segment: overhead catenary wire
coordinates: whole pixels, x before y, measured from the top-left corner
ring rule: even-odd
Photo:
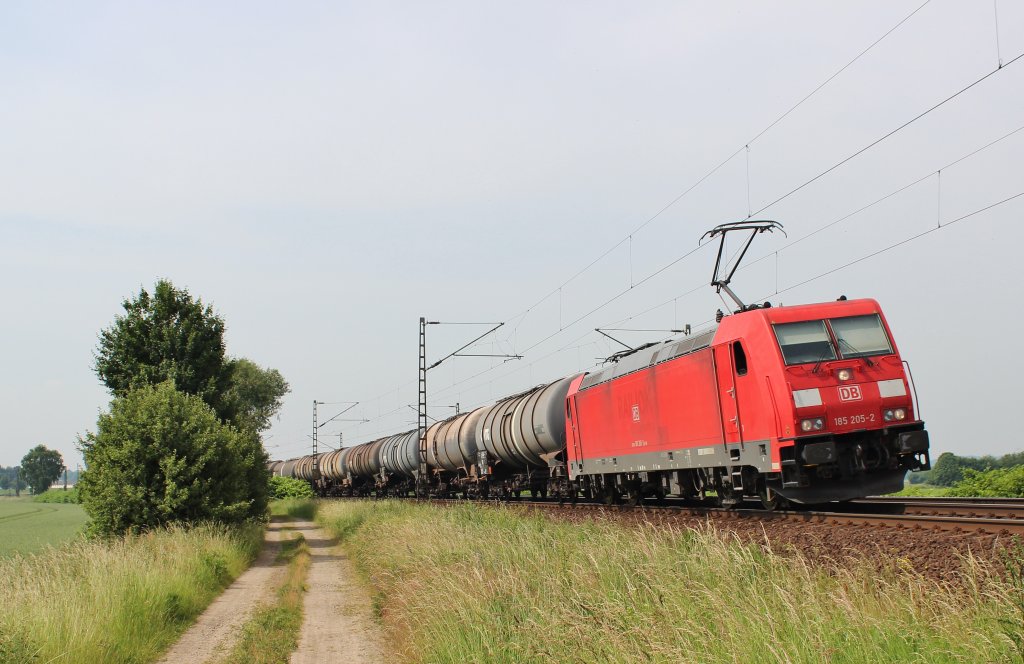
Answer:
[[[535,308],[556,294],[559,294],[559,331],[565,328],[561,319],[561,298],[563,289],[627,242],[632,242],[632,236],[646,227],[717,173],[734,158],[775,127],[858,61],[928,5],[932,0],[925,0],[857,54],[796,102],[733,152],[720,161],[704,174],[640,224],[629,233],[545,295],[522,311],[512,316],[506,317],[505,321],[518,321],[512,328],[512,335],[515,335],[522,320]],[[369,403],[376,402],[392,393],[393,390],[389,390],[365,401]],[[402,386],[414,385],[416,381],[410,381]],[[621,297],[621,294],[614,297],[612,301]]]
[[[598,263],[625,243],[630,242],[633,236],[658,218],[665,212],[705,182],[738,155],[781,122],[890,35],[931,2],[926,0],[894,25],[808,93],[757,133],[754,137],[746,141],[733,152],[722,160],[621,239],[600,255],[522,312],[506,319],[511,320],[524,316]]]
[[[929,0],[920,5],[833,74],[752,138],[731,155],[711,169],[706,175],[699,179],[673,199],[669,203],[643,222],[628,235],[614,245],[535,303],[519,314],[512,316],[508,320],[522,319],[534,308],[548,299],[557,292],[560,299],[560,317],[561,319],[561,298],[564,287],[592,268],[599,262],[620,247],[625,242],[632,244],[632,235],[644,228],[660,216],[668,209],[717,172],[743,150],[748,150],[751,144],[782,121],[806,101],[852,65],[870,50],[930,3]],[[637,286],[644,284],[682,260],[696,252],[695,250],[676,259],[638,282],[634,282],[631,273],[630,288],[614,294],[610,298],[568,324],[561,320],[557,331],[546,336],[528,347],[523,353],[533,350],[542,344],[597,312],[608,306]],[[476,377],[490,372],[500,368],[504,364],[497,364],[452,385],[441,389],[450,389]],[[931,111],[967,90],[994,73],[994,71],[927,111]],[[789,192],[769,205],[774,205],[812,182],[808,181],[796,189]],[[876,144],[910,124],[911,120],[888,134],[871,145]],[[378,401],[395,392],[392,388],[369,401]],[[860,153],[856,153],[828,170],[834,170]],[[380,414],[378,418],[397,412],[399,408]],[[630,261],[632,273],[632,255]],[[513,332],[518,328],[518,321]],[[869,149],[870,145],[860,151]],[[1013,62],[1018,58],[1014,58],[1009,64]],[[533,362],[526,366],[533,366]],[[815,178],[822,177],[824,173]]]
[[[751,216],[758,215],[813,183],[850,161],[891,137],[937,109],[943,106],[1024,57],[1024,51],[1006,63],[994,69],[937,103],[875,140],[866,145],[793,189],[754,212]]]
[[[748,268],[770,256],[777,256],[779,252],[791,247],[868,209],[928,179],[940,171],[948,169],[994,146],[1024,130],[1023,125],[996,138],[950,162],[924,176],[897,189],[791,242],[778,249],[747,264],[743,269]],[[534,349],[566,329],[573,326],[627,294],[632,288],[622,290],[578,318],[527,348],[524,353]],[[705,288],[707,284],[703,283],[662,303],[614,323],[618,324],[649,312]],[[641,285],[698,251],[701,246],[676,258],[646,277],[635,285]],[[490,367],[447,386],[438,389],[437,394],[442,394],[493,371],[496,367]],[[536,359],[521,368],[524,370],[564,350],[561,348]],[[584,338],[591,332],[587,332],[574,339],[569,345]],[[780,290],[776,282],[775,293],[786,292],[794,287]],[[401,410],[398,408],[383,415],[393,414]],[[466,389],[478,389],[481,385],[476,385]],[[513,375],[516,370],[507,375]]]
[[[859,214],[927,180],[942,170],[947,170],[1024,131],[1024,124],[996,138],[945,164],[939,168],[863,206],[832,221],[745,265],[741,270],[745,270],[774,255],[777,259],[779,253],[795,245]],[[682,293],[674,296],[668,300],[630,316],[608,324],[605,328],[623,323],[667,305],[707,287],[707,283],[702,283]],[[489,372],[490,368],[472,376],[452,386],[453,387]],[[778,285],[778,276],[776,272],[775,294],[780,292]],[[688,252],[673,262],[677,262],[693,252]],[[552,354],[548,354],[538,359],[545,359]],[[467,389],[473,390],[476,386]],[[584,338],[585,334],[578,338]],[[536,360],[531,365],[540,360]]]
[[[777,292],[784,293],[874,257],[898,247],[902,246],[936,232],[947,229],[960,222],[974,217],[982,213],[1024,196],[1024,191],[1022,191],[946,222],[936,227],[931,227],[919,233],[849,262],[821,273]]]
[[[985,212],[1017,199],[1024,197],[1023,191],[982,207],[944,223],[938,227],[932,227],[861,257],[776,291],[782,293],[790,291],[877,256],[920,239],[938,231],[945,230],[958,223],[975,217]],[[587,332],[567,345],[535,360],[529,366],[533,365],[570,347],[572,343],[586,337]],[[469,404],[467,412],[487,403],[487,399]],[[697,323],[695,327],[699,327],[709,324],[713,319]],[[391,429],[382,429],[371,434],[383,433]],[[523,370],[527,367],[521,367],[517,370]]]
[[[776,262],[775,269],[775,293],[779,293],[778,284],[778,254],[843,222],[926,181],[941,172],[947,170],[1024,131],[1023,124],[944,165],[890,192],[803,235],[772,251],[746,263],[739,271],[745,271],[765,260],[774,257]],[[706,283],[702,283],[665,301],[610,324],[618,325],[670,304],[677,304],[678,300],[706,288]]]

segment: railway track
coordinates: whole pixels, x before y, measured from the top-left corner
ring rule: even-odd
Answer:
[[[739,520],[753,520],[771,523],[816,523],[838,525],[845,524],[862,527],[985,533],[995,535],[1016,535],[1024,537],[1024,499],[970,499],[887,497],[861,499],[836,505],[834,510],[785,510],[771,511],[743,508],[726,509],[703,505],[625,505],[611,506],[595,503],[560,504],[552,501],[524,500],[513,501],[507,504],[538,510],[607,512],[611,513],[648,512],[662,516],[699,517],[720,521]],[[458,504],[466,501],[458,500],[436,500],[440,504]]]

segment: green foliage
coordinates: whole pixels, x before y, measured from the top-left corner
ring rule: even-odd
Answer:
[[[114,324],[100,333],[100,342],[95,355],[94,370],[115,397],[122,397],[133,389],[172,380],[177,390],[200,397],[225,421],[252,432],[265,430],[281,405],[281,400],[290,388],[278,370],[262,368],[245,358],[229,359],[225,356],[224,321],[214,311],[183,289],[177,289],[166,279],[157,282],[152,295],[143,288],[136,298],[123,301],[124,315],[116,317]]]
[[[222,411],[226,420],[230,421],[240,428],[258,432],[269,428],[271,419],[280,408],[283,396],[289,392],[289,385],[276,369],[264,369],[248,359],[241,358],[230,360],[226,366],[228,388],[221,397]]]
[[[314,519],[317,509],[317,503],[307,498],[286,498],[288,499],[276,500],[271,503],[271,514],[274,516],[286,516],[299,519],[310,520]]]
[[[77,488],[71,488],[66,491],[62,489],[50,489],[34,497],[32,502],[58,504],[76,504],[80,503],[79,493]]]
[[[927,483],[941,486],[952,486],[964,479],[966,470],[984,471],[988,470],[1010,468],[1015,466],[1024,465],[1024,452],[1012,453],[998,458],[990,455],[979,457],[964,457],[947,452],[940,455],[932,465],[932,470],[927,472]],[[911,474],[911,482],[914,483],[914,474]]]
[[[34,494],[40,494],[46,491],[50,486],[61,474],[65,468],[62,456],[58,451],[49,449],[42,445],[37,445],[24,456],[21,463],[22,473],[26,481]]]
[[[323,501],[317,519],[343,539],[348,554],[374,586],[380,617],[398,648],[397,659],[437,663],[484,662],[518,664],[557,662],[1010,662],[1020,655],[1015,643],[1024,633],[1014,587],[976,561],[964,561],[965,587],[933,581],[895,566],[880,571],[874,561],[847,560],[840,568],[822,568],[793,553],[777,554],[756,545],[745,545],[711,528],[696,529],[622,524],[614,519],[575,519],[571,522],[509,509],[467,505],[445,508],[388,501]]]
[[[267,457],[256,434],[224,425],[199,397],[176,390],[173,383],[169,382],[130,390],[112,402],[110,413],[100,415],[96,433],[90,433],[80,442],[87,466],[79,484],[82,503],[92,519],[92,532],[106,536],[135,532],[175,522],[195,522],[207,520],[235,523],[251,518],[264,518],[268,498]]]
[[[295,478],[274,476],[270,478],[270,485],[271,497],[275,499],[298,498],[304,498],[311,499],[316,496],[309,482]]]
[[[913,485],[928,484],[932,484],[931,475],[930,476],[931,470],[927,471],[920,471],[908,473],[907,481]]]
[[[11,467],[6,467],[0,466],[0,490],[9,491],[16,495],[22,490],[28,487],[21,473],[21,468],[17,466]]]
[[[203,610],[254,559],[263,541],[263,528],[255,524],[234,528],[205,524],[190,529],[172,528],[111,541],[93,540],[45,550],[32,555],[0,559],[0,572],[7,601],[0,603],[0,664],[67,662],[86,664],[109,664],[153,662]]]
[[[940,487],[929,485],[913,484],[900,491],[889,495],[911,497],[941,497],[950,495],[951,488],[945,487]]]
[[[225,367],[224,322],[212,309],[190,295],[186,289],[176,289],[168,280],[159,280],[152,295],[143,288],[136,298],[122,302],[125,314],[116,318],[112,326],[101,331],[99,346],[95,355],[94,369],[99,377],[116,397],[123,397],[133,389],[172,380],[177,389],[199,397],[220,413],[221,393],[227,388]]]
[[[964,479],[959,482],[950,490],[948,495],[955,496],[1000,497],[1013,497],[1020,498],[1024,497],[1024,465],[1007,468],[999,468],[981,472],[973,469],[964,469]]]

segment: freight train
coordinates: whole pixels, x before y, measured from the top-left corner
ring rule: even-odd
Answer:
[[[743,306],[704,331],[619,354],[602,370],[567,376],[429,426],[422,460],[419,430],[408,431],[344,449],[269,464],[272,473],[311,481],[322,495],[518,497],[523,493],[566,500],[638,501],[671,497],[703,499],[713,496],[724,507],[757,500],[770,510],[785,502],[815,504],[894,492],[902,487],[906,472],[930,469],[929,438],[915,406],[911,381],[880,306],[872,298],[785,307]]]

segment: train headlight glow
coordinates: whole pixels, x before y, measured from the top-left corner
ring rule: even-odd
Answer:
[[[824,428],[824,422],[823,418],[816,418],[812,419],[801,420],[801,428],[803,432],[819,431]]]
[[[898,408],[894,409],[890,409],[883,412],[883,419],[886,421],[901,421],[906,419],[907,413],[906,409],[902,408]]]
[[[838,380],[843,381],[849,381],[852,377],[852,370],[847,368],[838,370],[837,375]]]

